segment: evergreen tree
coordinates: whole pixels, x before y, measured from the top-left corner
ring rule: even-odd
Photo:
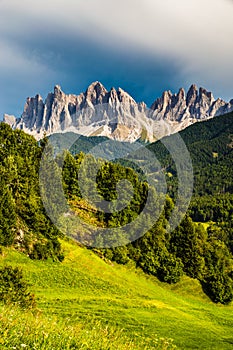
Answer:
[[[180,225],[171,235],[170,246],[170,250],[179,258],[180,258],[184,266],[183,269],[189,276],[193,278],[197,278],[201,276],[202,270],[204,266],[204,262],[202,257],[200,253],[200,246],[202,242],[198,241],[198,236],[194,225],[191,219],[187,215]]]
[[[15,203],[11,192],[9,188],[0,177],[0,245],[8,246],[13,244],[15,236],[16,226],[16,222]]]

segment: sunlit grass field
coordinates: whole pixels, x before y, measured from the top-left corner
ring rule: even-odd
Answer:
[[[47,261],[33,261],[26,256],[11,249],[4,249],[0,261],[1,266],[6,264],[21,267],[27,280],[31,284],[30,289],[36,296],[38,310],[32,314],[6,308],[1,308],[0,315],[0,349],[22,349],[25,344],[25,349],[143,349],[172,349],[174,344],[180,349],[233,349],[233,305],[224,306],[213,304],[203,292],[199,283],[185,276],[177,285],[170,285],[163,283],[152,277],[147,276],[133,266],[123,266],[106,262],[89,250],[69,241],[62,241],[65,257],[62,263]]]

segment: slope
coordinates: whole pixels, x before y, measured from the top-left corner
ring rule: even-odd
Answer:
[[[210,120],[195,124],[187,128],[179,133],[186,145],[192,159],[194,174],[194,194],[197,195],[209,194],[213,195],[227,192],[232,193],[233,189],[233,185],[232,181],[233,177],[233,170],[232,166],[233,156],[233,149],[232,145],[233,133],[233,112],[225,115],[216,117]],[[163,166],[167,168],[171,173],[176,174],[176,167],[169,154],[161,141],[149,145],[148,148],[153,151]],[[171,139],[175,136],[171,135]]]
[[[204,295],[198,282],[185,276],[177,285],[163,284],[154,278],[146,276],[132,266],[122,266],[104,261],[89,250],[80,247],[76,244],[69,241],[62,241],[65,258],[62,263],[49,261],[33,261],[23,254],[9,248],[4,248],[4,253],[0,258],[0,265],[8,264],[22,267],[27,278],[32,285],[31,289],[35,294],[40,308],[44,314],[51,316],[56,315],[60,320],[69,319],[72,325],[78,322],[90,324],[95,320],[99,321],[104,325],[114,326],[116,330],[124,329],[122,336],[129,340],[133,340],[143,348],[154,349],[157,342],[157,336],[172,338],[179,349],[231,349],[233,342],[232,332],[233,320],[233,305],[222,307],[211,303],[208,298]]]

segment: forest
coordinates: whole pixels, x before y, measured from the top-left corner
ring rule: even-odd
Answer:
[[[4,123],[0,123],[0,198],[0,246],[11,246],[27,255],[32,259],[43,260],[51,259],[60,263],[65,258],[59,240],[64,235],[47,215],[41,196],[41,190],[39,180],[39,172],[42,155],[48,158],[48,165],[46,182],[53,184],[54,174],[58,174],[62,163],[62,186],[68,205],[59,204],[59,208],[52,208],[54,215],[62,216],[70,210],[88,224],[92,225],[94,231],[90,233],[97,245],[86,243],[96,254],[106,261],[111,261],[121,264],[132,263],[147,274],[156,276],[159,280],[171,284],[177,283],[183,274],[199,281],[204,291],[214,303],[229,304],[233,298],[233,207],[232,158],[233,116],[231,114],[191,126],[181,133],[192,158],[194,173],[194,188],[193,195],[188,211],[179,226],[172,233],[167,229],[170,216],[176,202],[177,189],[176,166],[161,142],[146,146],[153,152],[163,165],[169,190],[164,199],[153,190],[137,168],[121,161],[117,162],[106,161],[84,153],[91,148],[87,140],[84,144],[86,149],[76,146],[72,150],[51,156],[52,148],[48,147],[49,141],[46,137],[38,143],[30,136],[19,130],[14,131]],[[97,186],[97,192],[105,201],[114,203],[117,198],[117,184],[126,179],[127,183],[121,192],[122,199],[125,204],[120,210],[106,211],[100,209],[86,200],[84,194],[89,193]],[[142,213],[149,193],[153,194],[148,210],[147,232],[139,237],[136,233],[144,222],[134,220]],[[112,237],[112,247],[106,247],[104,235],[94,236],[95,228],[112,228],[116,235]],[[88,167],[84,169],[85,186],[80,186],[79,172],[84,159],[88,159]],[[127,232],[119,229],[134,221],[136,222]],[[100,169],[94,182],[92,173],[96,168]],[[158,219],[155,223],[150,221],[151,215],[157,215]],[[128,203],[128,193],[133,188],[132,199]],[[80,237],[87,235],[80,225]],[[161,206],[161,200],[165,200],[164,207]],[[101,142],[94,139],[90,142]],[[129,182],[132,187],[126,187]],[[113,247],[116,240],[118,245]],[[50,193],[52,198],[55,193]]]

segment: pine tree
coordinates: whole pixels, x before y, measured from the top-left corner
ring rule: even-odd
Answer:
[[[9,188],[4,182],[2,178],[0,176],[0,232],[0,245],[8,246],[12,244],[13,244],[15,236],[16,217],[15,208],[15,203],[11,192]]]

